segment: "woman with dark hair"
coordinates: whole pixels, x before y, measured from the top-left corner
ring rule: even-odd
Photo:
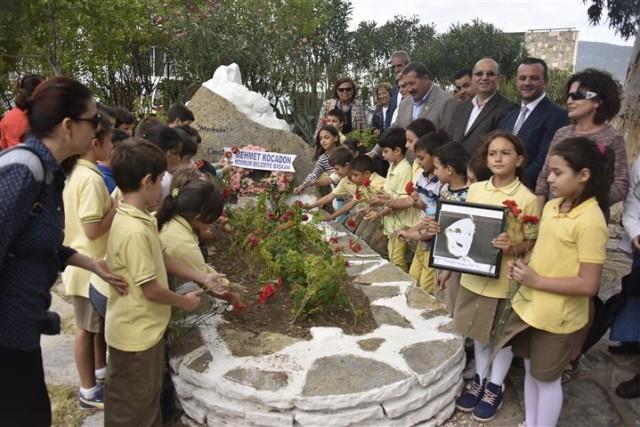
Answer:
[[[47,311],[51,302],[50,289],[63,269],[70,264],[92,271],[114,286],[118,292],[126,292],[126,284],[109,271],[104,261],[89,258],[62,244],[64,220],[61,196],[66,177],[60,166],[65,159],[86,152],[101,119],[91,92],[81,84],[68,78],[53,78],[40,84],[25,104],[31,133],[23,145],[7,151],[0,156],[0,272],[0,376],[2,383],[0,390],[0,412],[3,424],[21,426],[49,426],[51,422],[51,409],[44,378],[40,340],[40,334],[58,334],[60,327],[60,318],[54,313]]]
[[[342,111],[344,116],[344,123],[342,129],[342,133],[346,135],[353,130],[366,129],[366,124],[365,109],[356,99],[357,89],[353,80],[349,78],[343,78],[336,81],[334,88],[334,97],[325,101],[322,106],[316,130],[316,135],[322,125],[328,112],[336,108]]]
[[[376,99],[376,105],[371,124],[375,134],[378,135],[391,125],[391,119],[393,112],[390,107],[392,88],[389,83],[380,83],[375,88],[374,92]]]
[[[610,190],[609,201],[610,205],[624,200],[629,187],[629,179],[626,148],[623,136],[607,123],[615,117],[620,108],[620,86],[608,73],[593,69],[587,69],[571,76],[566,86],[566,100],[568,115],[573,124],[561,128],[557,130],[550,145],[549,152],[558,143],[568,138],[579,137],[584,137],[611,147],[615,154],[614,180]],[[538,197],[541,210],[546,200],[554,198],[547,180],[550,173],[549,160],[548,155],[536,184],[535,193]]]
[[[5,149],[22,142],[29,128],[26,112],[26,104],[28,99],[36,88],[43,80],[41,76],[29,74],[18,81],[14,107],[4,115],[0,121],[0,149]]]

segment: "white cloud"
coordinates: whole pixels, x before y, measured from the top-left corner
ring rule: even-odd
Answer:
[[[438,32],[446,32],[450,25],[457,23],[465,23],[477,18],[490,23],[507,32],[522,32],[532,29],[559,28],[574,28],[579,30],[579,41],[594,41],[625,45],[633,45],[633,38],[626,41],[608,28],[608,22],[603,20],[598,26],[591,26],[588,21],[587,14],[588,5],[581,0],[497,0],[493,1],[483,0],[404,0],[400,1],[386,0],[351,0],[353,8],[351,27],[355,28],[360,21],[367,20],[382,24],[398,15],[410,16],[417,15],[422,23],[434,23]]]

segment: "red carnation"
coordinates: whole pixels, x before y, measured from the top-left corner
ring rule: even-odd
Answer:
[[[336,244],[338,243],[338,238],[334,236],[329,239],[330,244],[331,243]]]
[[[365,188],[369,188],[369,187],[371,183],[371,182],[370,178],[365,178],[362,183],[362,184]]]
[[[362,247],[360,243],[354,239],[349,239],[348,243],[350,248],[352,252],[357,253],[359,253],[361,250],[362,252]]]
[[[502,203],[504,206],[510,209],[513,208],[517,208],[518,206],[516,201],[509,199],[508,200],[504,200]]]
[[[222,191],[222,196],[225,201],[229,198],[230,194],[229,189],[225,188]]]
[[[244,313],[247,309],[248,308],[247,304],[244,303],[240,301],[233,305],[233,311],[238,314],[240,314]]]
[[[231,148],[231,152],[234,154],[236,154],[240,152],[240,148],[236,146],[234,146]]]
[[[270,212],[267,216],[269,220],[275,221],[276,219],[277,221],[277,216],[274,212]]]
[[[362,196],[359,190],[356,190],[355,194],[354,196],[355,200],[361,200]]]
[[[533,215],[523,215],[521,218],[522,225],[523,224],[538,224],[539,220],[539,219],[537,216]]]
[[[412,181],[408,181],[405,186],[405,190],[406,194],[410,195],[411,194],[415,191],[414,185]]]
[[[297,200],[292,204],[295,206],[301,208],[303,208],[304,205],[302,201],[298,200]]]
[[[230,151],[225,151],[224,156],[226,158],[231,158],[233,155],[234,154]]]
[[[303,214],[301,218],[303,221],[307,221],[309,218],[309,216],[305,214]]]
[[[347,227],[348,228],[353,231],[357,226],[357,225],[356,221],[351,218],[349,218],[345,223]]]
[[[522,212],[522,210],[516,207],[511,207],[510,210],[511,214],[516,217],[519,216]]]
[[[259,238],[256,234],[252,233],[247,237],[247,242],[251,248],[253,248],[257,246],[259,242]]]
[[[275,294],[275,289],[271,283],[264,284],[258,298],[258,303],[263,304],[271,297]]]

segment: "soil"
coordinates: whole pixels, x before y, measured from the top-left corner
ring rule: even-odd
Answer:
[[[215,246],[208,246],[209,261],[219,273],[224,273],[231,282],[246,287],[248,291],[243,298],[248,307],[242,314],[227,310],[223,317],[237,327],[257,334],[264,331],[279,333],[298,338],[306,339],[310,338],[309,328],[319,326],[341,328],[345,334],[358,335],[369,333],[378,327],[370,310],[370,302],[363,292],[351,283],[344,283],[343,288],[352,305],[326,307],[323,311],[314,313],[303,319],[297,319],[293,324],[293,303],[285,287],[278,290],[264,305],[257,302],[263,283],[258,283],[259,265],[238,247],[232,245],[229,235],[218,231]]]

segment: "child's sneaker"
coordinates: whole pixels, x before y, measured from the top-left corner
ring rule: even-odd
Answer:
[[[463,412],[472,412],[482,397],[486,382],[486,378],[481,384],[479,376],[476,374],[473,378],[472,382],[468,384],[464,392],[456,401],[456,408]]]
[[[481,399],[478,403],[473,411],[472,416],[476,421],[483,422],[491,421],[496,415],[503,403],[503,398],[504,386],[500,386],[490,382],[487,382]]]
[[[103,394],[103,388],[101,385],[97,385],[93,393],[88,396],[81,391],[80,390],[78,394],[79,398],[79,404],[81,408],[86,409],[104,409]]]

